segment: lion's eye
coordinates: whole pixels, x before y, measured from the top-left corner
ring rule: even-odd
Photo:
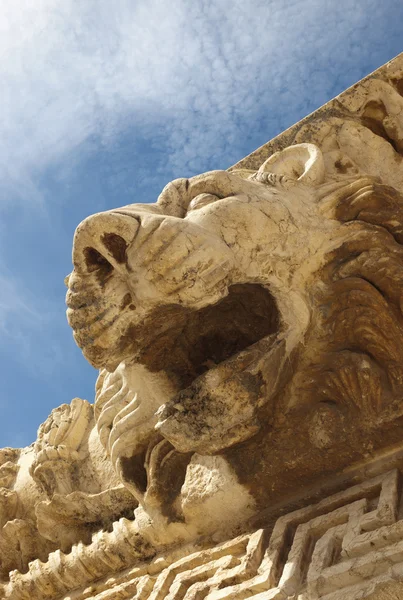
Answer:
[[[205,193],[201,194],[200,194],[194,198],[192,200],[189,205],[188,210],[188,212],[199,209],[218,200],[218,196],[212,194]]]

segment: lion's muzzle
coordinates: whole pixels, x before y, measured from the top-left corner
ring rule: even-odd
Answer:
[[[155,208],[133,206],[115,211],[100,213],[87,219],[78,227],[75,235],[73,255],[74,270],[69,278],[67,299],[69,323],[73,328],[76,341],[89,361],[96,367],[114,368],[129,355],[134,356],[144,348],[152,337],[169,329],[176,309],[195,310],[219,301],[226,295],[234,267],[234,257],[230,249],[220,238],[195,224],[176,217],[161,215]]]

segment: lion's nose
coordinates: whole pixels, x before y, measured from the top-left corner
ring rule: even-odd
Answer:
[[[73,246],[73,264],[76,272],[86,274],[96,272],[101,275],[108,275],[113,269],[120,270],[125,269],[127,258],[127,249],[134,239],[139,228],[139,218],[134,215],[121,214],[111,211],[96,214],[85,219],[76,229]]]

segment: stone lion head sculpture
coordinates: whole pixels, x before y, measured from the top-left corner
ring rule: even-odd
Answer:
[[[192,524],[200,531],[207,527],[206,515],[212,508],[209,527],[243,518],[279,502],[299,487],[311,484],[399,438],[403,366],[401,300],[403,221],[403,200],[397,191],[367,176],[343,176],[326,182],[322,152],[312,144],[298,144],[271,156],[257,171],[216,171],[168,183],[155,204],[135,204],[90,216],[76,228],[73,253],[74,269],[68,280],[68,317],[76,341],[91,364],[100,370],[96,391],[95,415],[100,439],[118,475],[151,518]]]

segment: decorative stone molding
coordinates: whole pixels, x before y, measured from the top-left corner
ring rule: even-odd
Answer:
[[[84,460],[88,452],[87,448],[80,450],[86,432],[91,422],[93,409],[89,402],[76,397],[69,405],[65,404],[53,410],[48,418],[39,428],[37,441],[35,443],[35,459],[31,465],[30,472],[33,478],[50,498],[56,493],[68,494],[77,489],[77,482],[74,482],[74,474],[77,469],[76,463]]]
[[[154,552],[148,545],[144,539],[139,536],[133,523],[124,519],[114,522],[112,533],[101,531],[95,534],[90,545],[79,544],[72,547],[71,552],[65,554],[59,550],[50,554],[46,562],[37,559],[30,563],[28,571],[23,574],[17,571],[11,571],[9,583],[4,585],[0,589],[4,597],[13,600],[42,600],[59,597],[89,582],[94,581],[107,574],[116,572],[136,562],[144,560],[153,556]]]
[[[98,442],[92,443],[90,434],[93,427],[93,407],[87,401],[75,398],[70,405],[63,405],[53,411],[47,420],[39,428],[37,441],[33,446],[22,451],[7,448],[0,451],[0,479],[4,487],[0,488],[0,580],[6,580],[10,571],[16,569],[24,573],[28,570],[28,563],[36,558],[44,561],[57,548],[68,553],[78,541],[89,543],[94,532],[112,526],[113,522],[123,516],[133,518],[133,511],[137,504],[133,497],[111,474],[107,468],[104,456],[97,456]]]
[[[401,494],[403,423],[403,54],[226,171],[215,171],[169,183],[154,204],[125,206],[88,217],[77,228],[74,240],[72,273],[67,279],[68,320],[83,354],[99,371],[94,405],[79,398],[54,410],[39,430],[36,443],[27,449],[0,449],[0,597],[12,600],[82,600],[185,599],[386,600],[403,597],[403,505]]]
[[[66,594],[72,599],[94,598],[98,600],[144,598],[155,600],[205,598],[221,600],[250,598],[292,600],[297,597],[301,600],[361,600],[371,597],[388,582],[389,588],[403,586],[403,522],[400,471],[394,469],[278,519],[272,532],[263,529],[194,553],[188,545],[160,555],[148,562],[119,573],[135,559],[143,560],[152,556],[153,552],[139,537],[134,524],[125,520],[118,521],[111,533],[94,534],[91,544],[74,546],[68,555],[58,552],[51,555],[46,564],[34,560],[26,574],[12,573],[10,583],[3,588],[4,597],[13,600],[45,600]],[[84,587],[71,595],[71,591],[80,586]],[[84,584],[93,582],[89,589]],[[106,574],[106,579],[96,581]]]

